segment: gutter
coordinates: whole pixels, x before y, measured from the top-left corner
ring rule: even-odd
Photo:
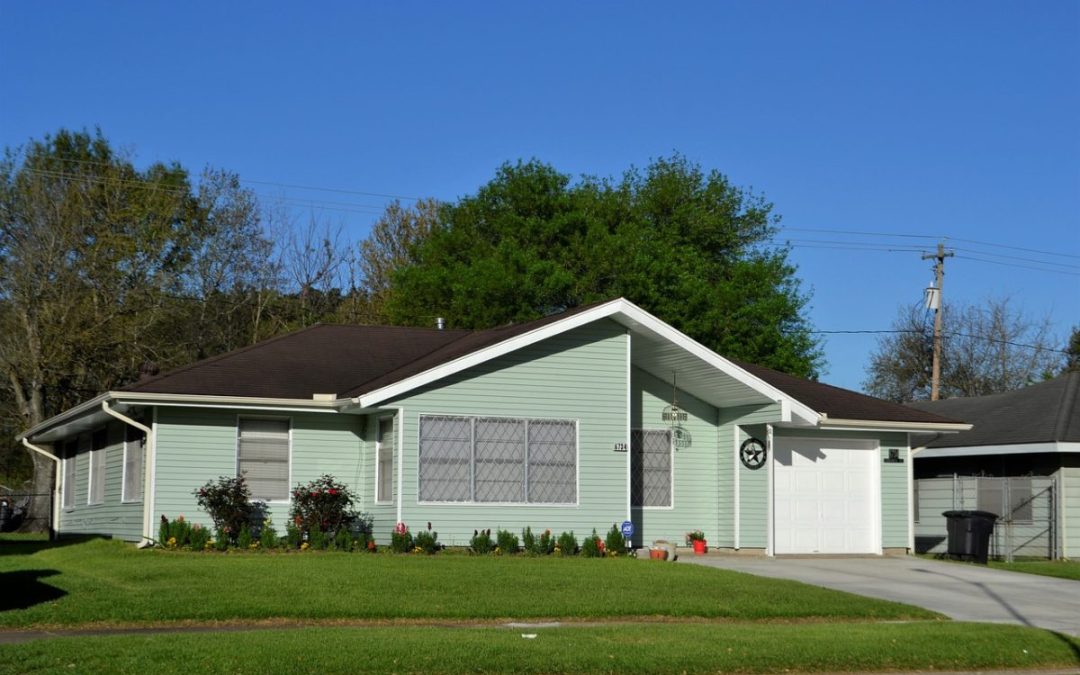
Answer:
[[[974,426],[968,423],[952,422],[915,422],[830,418],[825,414],[821,414],[818,423],[819,428],[825,430],[833,429],[838,430],[889,430],[909,432],[920,431],[924,432],[955,433],[971,430]]]
[[[23,445],[30,450],[42,455],[55,462],[54,481],[50,529],[54,539],[59,532],[60,496],[61,466],[59,457],[52,453],[42,448],[31,443],[24,437],[21,440]]]
[[[145,454],[143,460],[144,483],[143,490],[143,539],[137,547],[144,548],[153,545],[151,526],[153,513],[152,492],[152,472],[151,468],[154,464],[155,459],[154,436],[151,428],[109,407],[107,400],[101,400],[101,407],[104,412],[126,424],[139,430],[145,434]]]

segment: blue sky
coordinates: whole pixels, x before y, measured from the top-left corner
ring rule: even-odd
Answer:
[[[114,144],[135,150],[137,164],[173,159],[196,171],[207,164],[238,171],[259,194],[286,199],[293,208],[342,223],[353,238],[362,238],[387,199],[369,193],[452,198],[475,191],[503,161],[535,157],[571,174],[613,175],[675,151],[769,197],[779,214],[806,289],[813,294],[809,317],[819,330],[887,330],[900,304],[917,300],[933,275],[916,250],[872,250],[930,246],[944,236],[959,254],[947,262],[946,297],[971,303],[1005,295],[1034,318],[1050,314],[1062,340],[1080,319],[1080,2],[970,2],[450,3],[22,3],[0,0],[0,145],[14,146],[57,129],[100,126]],[[871,335],[828,335],[826,382],[859,389],[875,338]],[[336,188],[350,192],[304,190],[284,185]]]

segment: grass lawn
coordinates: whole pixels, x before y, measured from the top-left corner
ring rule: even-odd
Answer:
[[[928,610],[782,580],[774,580],[692,565],[676,565],[629,559],[479,557],[462,555],[412,556],[349,553],[219,554],[141,550],[116,541],[92,540],[50,547],[46,542],[0,542],[0,627],[97,624],[138,624],[191,621],[246,621],[276,618],[315,620],[350,619],[519,619],[564,618],[594,619],[641,616],[725,618],[735,620],[901,620],[941,618]]]
[[[1077,666],[1080,643],[1045,631],[1013,626],[940,622],[923,622],[907,624],[673,624],[661,626],[632,625],[527,629],[408,627],[380,628],[317,628],[231,633],[65,638],[0,647],[0,672],[158,673],[399,672],[785,672],[907,670],[960,670],[1014,668],[1061,668]],[[523,639],[522,633],[536,634],[534,639]]]
[[[1000,569],[1056,577],[1080,581],[1080,561],[1061,561],[1038,560],[1034,561],[1019,561],[1011,563],[991,561],[989,566]]]

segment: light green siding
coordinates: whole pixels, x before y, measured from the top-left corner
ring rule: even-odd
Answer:
[[[256,413],[244,411],[176,407],[158,409],[156,423],[156,486],[154,510],[155,523],[163,514],[171,519],[183,514],[187,520],[210,526],[209,516],[198,508],[193,492],[207,482],[221,476],[235,476],[237,468],[236,452],[238,418]],[[261,416],[289,419],[291,423],[290,487],[316,478],[325,473],[331,474],[361,495],[364,487],[361,482],[362,417],[333,413],[267,413]],[[269,506],[277,531],[283,533],[288,510],[287,502],[273,502]]]
[[[627,371],[628,339],[624,328],[606,319],[559,335],[446,378],[385,405],[400,408],[403,434],[403,486],[394,486],[403,495],[402,518],[414,531],[430,521],[444,544],[466,545],[475,529],[502,528],[517,532],[529,525],[535,530],[573,530],[579,539],[595,528],[600,534],[627,517],[627,452],[615,452],[616,444],[627,442],[628,375]],[[578,424],[578,505],[552,505],[419,504],[417,496],[419,418],[423,414],[498,416],[576,420]],[[373,509],[377,538],[385,539],[394,523],[391,509]],[[369,462],[374,460],[374,447],[365,454]],[[367,438],[372,438],[374,427],[369,425]]]
[[[721,430],[721,439],[733,439],[727,442],[730,448],[721,464],[726,467],[734,467],[738,461],[737,469],[729,468],[730,475],[737,475],[739,483],[739,548],[765,548],[767,544],[768,528],[768,471],[766,466],[756,469],[749,469],[738,460],[739,445],[751,436],[766,442],[766,423],[779,421],[781,409],[777,403],[760,406],[748,406],[725,409],[721,413],[724,424]],[[733,523],[735,514],[733,507],[721,520]],[[718,541],[718,545],[735,546],[734,531],[732,527],[730,543]],[[737,440],[733,428],[738,427]]]
[[[681,544],[688,530],[702,529],[709,540],[718,536],[719,503],[730,498],[730,491],[722,492],[720,488],[720,453],[717,427],[718,415],[717,409],[680,390],[677,394],[678,407],[687,413],[687,420],[679,424],[689,435],[689,444],[675,449],[673,460],[674,485],[672,507],[632,508],[636,545],[647,545],[659,538]],[[671,423],[662,419],[664,408],[672,403],[673,391],[672,384],[634,367],[631,378],[631,426],[635,429],[670,429]]]
[[[1061,495],[1061,543],[1062,555],[1067,558],[1080,559],[1080,455],[1066,453],[1063,457],[1063,465],[1059,473],[1059,487]]]
[[[107,445],[104,450],[105,482],[104,500],[101,504],[87,505],[89,473],[91,434],[81,434],[78,440],[78,451],[75,457],[76,467],[74,502],[71,508],[61,508],[58,531],[61,535],[78,534],[95,534],[127,540],[137,540],[141,537],[142,513],[142,502],[122,503],[123,460],[124,456],[124,425],[110,422],[107,426]],[[54,444],[58,451],[63,447],[63,442]]]

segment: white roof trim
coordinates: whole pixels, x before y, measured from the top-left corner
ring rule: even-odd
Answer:
[[[493,359],[601,319],[621,315],[679,346],[729,376],[781,405],[785,422],[792,421],[792,417],[797,417],[810,424],[817,424],[820,416],[817,412],[749,373],[629,301],[620,298],[597,306],[455,359],[408,378],[352,399],[355,403],[367,408]]]
[[[957,433],[973,429],[973,424],[963,423],[909,422],[899,421],[883,421],[828,418],[823,416],[820,425],[821,430],[835,429],[840,430],[860,430],[914,432],[928,432]]]
[[[957,457],[989,455],[1030,454],[1055,453],[1080,453],[1080,442],[1047,442],[1041,443],[999,445],[934,448],[922,448],[917,455],[920,458]]]

